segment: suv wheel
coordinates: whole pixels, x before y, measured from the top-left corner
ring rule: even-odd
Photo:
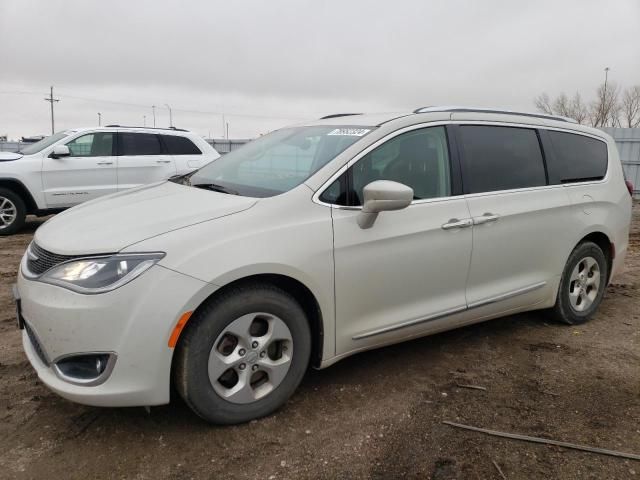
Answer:
[[[311,341],[307,318],[303,310],[293,297],[281,289],[269,285],[257,284],[231,289],[215,299],[196,313],[181,336],[174,364],[174,382],[181,396],[194,412],[207,421],[219,424],[231,424],[244,422],[270,414],[284,404],[300,383],[309,364]]]
[[[553,316],[559,321],[573,325],[580,324],[588,321],[601,302],[606,288],[608,276],[608,264],[602,249],[593,242],[584,242],[577,246],[571,254],[564,269],[561,279],[556,303],[552,310]]]
[[[24,224],[26,215],[26,208],[22,199],[15,193],[11,190],[0,188],[0,235],[9,235],[14,233],[21,229]]]

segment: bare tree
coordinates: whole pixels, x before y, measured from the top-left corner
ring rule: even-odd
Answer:
[[[587,106],[583,101],[578,91],[571,100],[563,91],[556,99],[552,101],[548,94],[544,93],[534,99],[535,106],[540,112],[551,115],[556,115],[568,117],[575,119],[580,124],[584,123],[589,118],[589,111]]]
[[[568,117],[570,116],[570,101],[567,95],[563,91],[555,100],[553,103],[553,112],[557,115]]]
[[[576,92],[571,102],[571,108],[569,117],[574,118],[579,124],[583,124],[588,120],[589,114],[588,106],[583,102],[580,93]]]
[[[612,83],[608,84],[604,83],[597,88],[596,99],[592,102],[590,115],[591,123],[594,127],[611,126],[619,125],[620,105],[618,101],[619,95],[619,90],[618,86]]]
[[[635,128],[640,126],[640,84],[632,87],[627,88],[624,92],[621,104],[621,115],[625,123],[628,128]]]
[[[541,112],[549,115],[553,115],[553,110],[551,104],[550,96],[546,93],[542,93],[542,94],[535,98],[534,101],[536,108]]]

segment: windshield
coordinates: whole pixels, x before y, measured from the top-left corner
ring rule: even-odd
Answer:
[[[65,137],[68,136],[68,132],[58,132],[37,142],[27,146],[21,149],[18,153],[25,155],[29,155],[37,153],[60,140]]]
[[[258,197],[268,197],[283,193],[299,185],[352,144],[371,131],[373,127],[310,126],[289,128],[276,131],[255,140],[227,154],[205,166],[190,177],[189,182],[192,186],[245,196]]]

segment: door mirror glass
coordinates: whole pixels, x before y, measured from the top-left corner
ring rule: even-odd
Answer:
[[[413,200],[414,196],[414,192],[412,188],[406,185],[397,182],[385,180],[381,180],[368,183],[363,190],[363,199],[364,199],[362,211],[358,218],[358,222],[361,228],[370,228],[374,223],[378,213],[385,211],[401,210],[409,206]]]
[[[57,158],[65,157],[70,155],[70,151],[67,145],[55,145],[52,150],[51,155],[50,153],[50,158],[59,159]]]

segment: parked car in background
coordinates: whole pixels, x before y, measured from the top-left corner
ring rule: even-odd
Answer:
[[[586,322],[596,310],[612,276],[622,268],[627,250],[632,201],[613,139],[604,132],[560,118],[533,114],[441,107],[392,114],[335,116],[272,132],[228,154],[191,175],[121,193],[62,213],[39,228],[22,261],[15,292],[24,350],[40,378],[50,389],[71,400],[97,406],[159,405],[170,401],[171,383],[198,416],[215,423],[238,423],[267,415],[282,405],[298,386],[309,365],[321,369],[358,352],[518,312],[545,308],[553,318],[572,325]]]
[[[167,129],[109,126],[105,127],[75,129],[62,131],[26,147],[16,153],[0,152],[0,235],[13,234],[21,228],[27,214],[47,215],[98,197],[194,171],[220,156],[215,149],[202,138],[191,132],[175,128]]]

